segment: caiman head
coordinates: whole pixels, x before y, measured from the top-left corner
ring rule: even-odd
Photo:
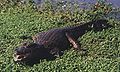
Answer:
[[[34,43],[24,42],[26,43],[24,43],[20,46],[15,49],[14,52],[13,57],[15,62],[25,62],[35,58],[36,57],[40,56],[39,53],[43,52],[43,50],[44,46],[42,45],[41,45]]]

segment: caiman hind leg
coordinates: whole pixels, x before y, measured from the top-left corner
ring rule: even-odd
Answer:
[[[67,33],[66,34],[66,35],[69,41],[72,45],[75,50],[80,51],[79,53],[82,55],[87,55],[87,49],[83,48],[85,49],[81,48],[81,47],[79,42]]]
[[[79,42],[70,35],[67,33],[66,34],[66,35],[69,41],[72,45],[74,49],[80,50],[81,49],[80,46]]]

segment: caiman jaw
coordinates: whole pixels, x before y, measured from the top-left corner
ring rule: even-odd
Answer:
[[[25,55],[13,55],[15,63],[16,62],[17,62],[21,61],[26,58]]]

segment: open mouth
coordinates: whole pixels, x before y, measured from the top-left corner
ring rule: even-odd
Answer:
[[[18,55],[14,54],[13,57],[15,62],[19,62],[24,60],[26,57],[25,55]]]

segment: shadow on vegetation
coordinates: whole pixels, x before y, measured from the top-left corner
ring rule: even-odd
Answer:
[[[113,27],[112,25],[108,24],[108,21],[103,19],[100,20],[91,21],[91,22],[89,22],[82,25],[81,25],[81,28],[84,30],[81,30],[82,31],[81,33],[82,33],[80,36],[84,35],[86,33],[86,31],[89,31],[92,30],[96,32],[98,32],[98,31],[102,31],[103,29],[108,29],[108,28]],[[43,48],[42,52],[41,50],[38,50],[38,52],[36,52],[37,57],[36,58],[35,57],[25,63],[26,65],[33,66],[34,64],[40,63],[40,59],[46,59],[47,61],[55,60],[57,58],[49,53],[49,52],[48,52]],[[27,37],[27,36],[22,36],[22,37],[20,37],[21,39],[26,39],[30,37]],[[86,53],[83,55],[82,56],[87,56],[87,50]],[[62,53],[60,56],[63,55]],[[40,47],[39,45],[38,47]],[[41,51],[40,53],[39,51]],[[41,49],[41,48],[38,48]],[[31,39],[31,38],[30,38]],[[37,45],[36,46],[37,46]],[[42,53],[42,54],[41,53]]]

